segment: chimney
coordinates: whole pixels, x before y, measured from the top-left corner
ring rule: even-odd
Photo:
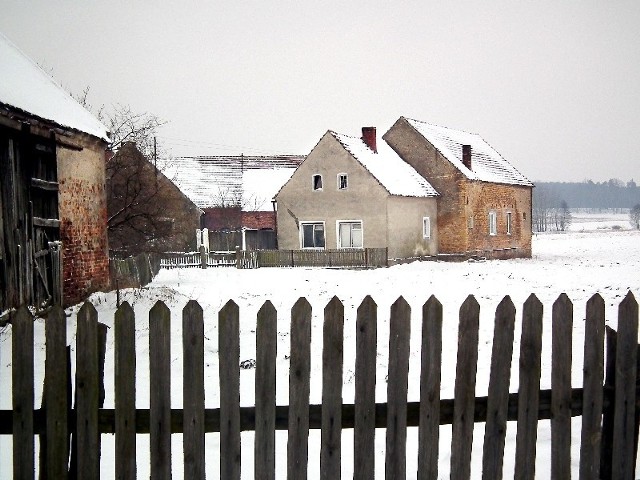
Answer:
[[[470,170],[472,170],[471,159],[472,152],[471,145],[462,145],[462,162],[464,166]]]
[[[365,144],[375,153],[377,153],[376,138],[376,127],[362,127],[362,139]]]

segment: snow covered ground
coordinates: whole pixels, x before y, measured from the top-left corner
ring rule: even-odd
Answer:
[[[179,409],[182,405],[181,310],[189,299],[196,299],[205,311],[205,388],[207,409],[218,406],[217,378],[218,360],[217,313],[230,298],[239,305],[241,317],[241,360],[255,358],[255,314],[266,300],[271,300],[278,311],[277,403],[288,404],[288,362],[290,309],[299,297],[306,296],[315,311],[312,338],[312,371],[321,372],[322,315],[324,306],[335,295],[345,304],[344,401],[352,403],[354,395],[355,340],[355,310],[366,295],[371,295],[378,305],[379,321],[376,401],[385,402],[389,307],[402,294],[412,307],[412,332],[409,380],[409,401],[419,400],[420,314],[423,303],[433,294],[441,301],[444,310],[442,388],[442,398],[452,398],[455,372],[458,310],[467,295],[474,294],[481,306],[479,353],[476,394],[485,395],[487,390],[495,308],[505,295],[511,296],[517,310],[516,340],[519,336],[522,304],[532,292],[539,297],[545,308],[542,388],[550,388],[550,314],[553,301],[564,291],[574,303],[573,386],[581,386],[585,303],[593,294],[600,293],[605,298],[607,323],[616,328],[618,304],[629,291],[640,299],[640,232],[630,230],[623,217],[600,221],[583,217],[575,219],[570,232],[534,236],[532,259],[457,263],[421,262],[374,270],[341,270],[312,268],[240,270],[229,268],[163,270],[148,287],[123,291],[123,299],[134,305],[137,321],[137,408],[148,408],[148,311],[157,299],[165,301],[171,310],[174,326],[172,334],[172,406]],[[0,409],[10,409],[10,328],[0,335]],[[539,428],[537,478],[549,478],[550,434],[548,421],[542,421]],[[95,293],[90,299],[99,311],[101,321],[112,326],[116,293]],[[218,478],[218,434],[206,434],[207,476]],[[41,386],[43,372],[44,336],[42,321],[36,321],[36,383]],[[102,478],[113,478],[113,435],[103,435]],[[243,478],[252,478],[253,438],[252,433],[242,433]],[[241,370],[241,405],[254,405],[253,383],[255,370]],[[349,429],[343,433],[343,477],[352,478],[353,434]],[[109,336],[106,365],[106,407],[113,407],[113,343]],[[310,478],[318,478],[320,431],[310,433],[309,466]],[[441,478],[449,477],[450,427],[441,427]],[[480,476],[484,424],[477,424],[474,438],[473,463],[474,479]],[[0,440],[0,478],[10,478],[11,439],[3,436]],[[148,477],[148,437],[141,434],[138,438],[138,474],[140,478]],[[515,423],[508,423],[505,478],[512,477],[515,445]],[[277,478],[285,478],[286,432],[277,432]],[[414,478],[417,452],[417,429],[411,428],[408,435],[408,473]],[[384,474],[385,430],[376,431],[376,469],[381,479]],[[173,435],[173,478],[182,478],[181,458],[182,454],[181,436]],[[576,473],[579,456],[580,418],[573,421],[572,463]],[[515,340],[511,391],[517,391],[519,341]],[[313,375],[311,389],[311,403],[321,403],[320,375]],[[70,308],[68,339],[75,342],[75,315],[78,310]],[[37,387],[35,403],[39,406],[41,391]]]

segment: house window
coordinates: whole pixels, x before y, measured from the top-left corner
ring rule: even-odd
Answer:
[[[338,175],[338,189],[341,190],[347,189],[348,185],[348,178],[347,174],[343,173]]]
[[[423,238],[426,239],[430,239],[431,235],[431,232],[430,217],[423,217]]]
[[[495,211],[490,211],[489,214],[489,234],[493,236],[497,235],[497,216]]]
[[[355,221],[353,222],[338,222],[338,248],[363,248],[362,221]]]
[[[325,239],[324,222],[316,222],[314,223],[303,223],[301,231],[301,248],[317,249],[321,249],[325,248]]]
[[[508,235],[511,235],[512,231],[512,214],[511,212],[507,212],[506,216],[507,232]]]
[[[314,175],[313,176],[313,190],[322,190],[322,175],[318,174]]]

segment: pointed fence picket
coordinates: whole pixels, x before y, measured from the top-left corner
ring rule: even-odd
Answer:
[[[76,406],[71,410],[64,312],[57,306],[50,311],[46,324],[46,375],[42,410],[29,408],[33,403],[33,318],[25,307],[13,315],[13,410],[0,412],[0,434],[13,434],[13,478],[34,478],[34,435],[40,435],[46,449],[39,466],[52,478],[99,478],[100,433],[115,433],[115,459],[115,470],[117,478],[136,478],[136,434],[150,434],[150,477],[171,479],[171,434],[183,433],[184,478],[205,478],[205,433],[220,432],[220,479],[240,479],[242,455],[240,431],[255,430],[253,475],[260,479],[275,479],[275,430],[288,430],[287,455],[287,479],[307,478],[309,429],[321,429],[320,478],[340,478],[343,452],[342,429],[354,428],[354,479],[374,479],[374,429],[386,428],[385,478],[438,479],[439,426],[452,424],[451,479],[468,479],[481,473],[470,471],[474,423],[485,422],[482,461],[482,479],[502,479],[507,421],[517,421],[515,479],[534,479],[538,420],[551,419],[551,478],[571,477],[570,418],[581,415],[580,479],[634,479],[640,399],[637,376],[638,303],[630,292],[619,305],[618,332],[607,333],[607,367],[604,379],[604,301],[596,294],[586,304],[583,388],[571,388],[571,362],[573,305],[563,293],[552,306],[552,389],[540,390],[543,304],[532,294],[523,306],[520,345],[519,393],[508,393],[517,310],[508,296],[496,308],[488,397],[475,397],[480,305],[472,295],[460,306],[454,399],[440,399],[443,315],[441,303],[433,296],[422,307],[420,402],[407,402],[411,308],[402,296],[391,306],[390,321],[387,403],[375,404],[377,323],[377,304],[367,296],[356,311],[355,404],[342,404],[345,307],[335,296],[324,308],[322,371],[322,405],[309,405],[311,358],[310,354],[312,307],[303,297],[291,308],[289,406],[276,406],[277,310],[267,301],[256,315],[256,407],[239,407],[240,310],[232,300],[218,314],[220,408],[205,408],[204,381],[204,321],[202,308],[191,300],[182,311],[183,410],[171,410],[170,340],[171,312],[161,301],[149,311],[149,347],[150,409],[135,409],[136,349],[135,315],[130,305],[124,302],[115,314],[114,331],[115,379],[115,409],[100,408],[101,327],[95,307],[87,303],[78,312],[76,352]],[[407,472],[407,430],[418,426],[418,472]],[[69,462],[69,434],[74,434],[77,461]]]

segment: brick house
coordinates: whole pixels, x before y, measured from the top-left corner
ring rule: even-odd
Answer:
[[[23,303],[42,308],[62,298],[66,305],[79,301],[92,292],[109,288],[108,244],[106,227],[105,158],[109,139],[107,129],[6,38],[0,33],[0,68],[3,73],[0,91],[0,312]],[[62,259],[60,266],[60,241]]]
[[[107,176],[109,235],[109,246],[113,256],[125,257],[145,252],[191,251],[196,248],[196,231],[200,226],[201,211],[179,188],[148,160],[133,142],[125,142],[107,163]]]
[[[437,224],[439,236],[439,252],[446,254],[471,253],[493,258],[531,257],[531,243],[532,184],[485,141],[478,135],[401,117],[383,136],[389,145],[408,163],[433,185],[439,194]]]
[[[261,156],[215,156],[179,157],[163,170],[166,176],[172,180],[203,212],[201,226],[208,229],[211,250],[234,250],[237,246],[243,249],[276,248],[276,216],[272,200],[275,194],[290,177],[305,157],[296,155]]]
[[[279,249],[387,248],[390,259],[437,254],[438,234],[436,223],[438,194],[433,187],[383,141],[377,143],[375,127],[364,127],[361,139],[329,131],[324,135],[289,180],[276,195]]]

